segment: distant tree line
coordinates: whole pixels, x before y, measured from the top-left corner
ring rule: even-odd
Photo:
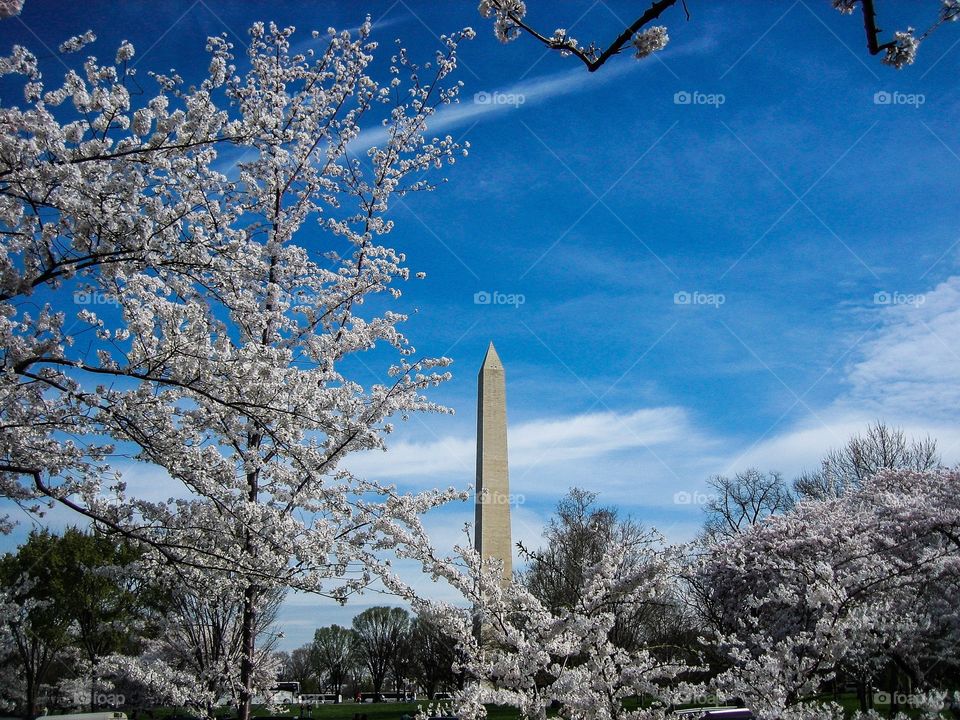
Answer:
[[[228,590],[214,595],[157,578],[142,565],[142,553],[123,539],[69,527],[60,536],[46,529],[32,532],[18,550],[0,558],[0,708],[31,719],[46,712],[127,708],[131,710],[181,703],[212,716],[216,706],[235,701],[237,674],[241,658],[243,597]],[[343,694],[397,692],[431,696],[457,688],[459,678],[453,671],[456,644],[428,617],[414,617],[399,607],[370,607],[356,616],[350,628],[333,625],[317,629],[312,642],[289,653],[275,650],[279,637],[273,627],[284,595],[275,592],[263,606],[256,627],[262,672],[255,686],[265,692],[279,680],[299,680],[303,692]],[[158,691],[152,673],[160,660],[184,690],[179,697]],[[131,664],[142,672],[130,672]]]
[[[301,692],[342,695],[345,700],[361,692],[372,692],[375,700],[385,693],[433,698],[437,693],[453,691],[462,685],[462,678],[455,672],[456,640],[444,634],[439,624],[427,615],[413,616],[406,610],[398,607],[376,606],[367,609],[355,616],[349,628],[335,624],[316,629],[313,641],[290,652],[280,652],[282,679],[300,682]]]
[[[30,719],[46,711],[145,708],[184,700],[211,713],[217,700],[232,697],[233,688],[221,678],[228,667],[236,678],[240,655],[242,596],[228,590],[213,595],[154,574],[143,564],[143,553],[124,539],[69,527],[60,536],[47,529],[32,531],[16,552],[0,556],[0,708]],[[283,595],[275,592],[264,604],[254,629],[261,641],[258,652],[272,656],[278,636],[271,630]],[[157,691],[157,660],[174,673],[182,689],[177,697]],[[260,678],[261,686],[273,682],[272,674]]]

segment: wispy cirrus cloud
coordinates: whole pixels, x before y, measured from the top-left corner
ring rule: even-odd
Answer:
[[[594,460],[624,451],[662,448],[698,438],[686,411],[678,407],[655,407],[624,412],[616,411],[603,411],[540,419],[511,426],[509,433],[509,462],[514,471],[527,470],[539,466],[549,467],[573,461]],[[475,467],[476,440],[471,436],[445,436],[423,441],[402,440],[390,444],[386,452],[368,452],[350,458],[347,463],[352,470],[364,476],[381,479],[418,477],[433,484],[439,475],[453,478],[472,477]]]
[[[877,298],[888,304],[882,306],[882,325],[879,331],[867,341],[861,357],[848,370],[849,392],[838,400],[838,407],[864,407],[879,413],[893,413],[906,417],[934,417],[955,422],[960,404],[960,277],[954,276],[940,283],[928,292],[911,294],[891,291],[877,294]]]
[[[881,292],[877,294],[867,310],[879,325],[851,352],[852,358],[843,370],[846,389],[824,408],[815,408],[800,422],[784,428],[775,428],[764,438],[731,457],[727,470],[751,466],[783,470],[789,475],[813,468],[827,450],[842,445],[852,434],[863,432],[869,423],[879,420],[903,429],[908,436],[918,437],[929,436],[938,440],[945,464],[960,462],[960,288],[960,276],[953,276],[922,293]]]
[[[440,107],[430,120],[428,134],[435,134],[481,121],[487,118],[518,112],[529,106],[537,105],[560,97],[598,88],[616,81],[642,65],[638,63],[620,63],[611,67],[609,71],[598,76],[587,72],[583,67],[577,66],[565,71],[539,76],[508,85],[495,88],[476,88],[472,94],[464,92],[460,102]],[[382,127],[372,127],[362,131],[353,144],[357,148],[379,146],[387,140],[388,130]]]

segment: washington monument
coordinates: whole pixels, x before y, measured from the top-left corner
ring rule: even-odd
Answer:
[[[502,561],[505,580],[512,578],[512,546],[507,441],[505,378],[504,367],[491,341],[478,376],[477,455],[476,490],[475,547],[483,558],[494,557]]]

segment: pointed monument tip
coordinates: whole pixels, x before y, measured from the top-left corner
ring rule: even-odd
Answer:
[[[502,363],[498,355],[493,342],[491,341],[486,352],[481,368],[481,370],[491,368],[502,369]]]

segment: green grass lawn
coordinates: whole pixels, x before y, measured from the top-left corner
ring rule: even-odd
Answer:
[[[309,720],[353,720],[356,715],[365,715],[368,720],[401,720],[404,716],[411,717],[417,712],[420,706],[425,708],[429,703],[428,699],[412,703],[365,703],[359,704],[349,701],[338,705],[332,704],[315,706]],[[489,720],[518,720],[519,714],[516,708],[505,706],[497,706],[487,705]],[[848,716],[852,716],[859,707],[856,695],[849,693],[840,695],[839,701],[844,707]],[[157,720],[163,720],[164,716],[174,711],[169,708],[165,708],[154,715]],[[269,714],[263,706],[254,706],[254,715],[265,716]],[[912,709],[902,709],[909,717],[920,717],[920,711]],[[636,708],[639,703],[634,699],[624,703],[629,708]],[[834,699],[829,694],[816,698],[821,701],[828,701]],[[299,717],[295,709],[287,714],[292,720]],[[883,705],[877,705],[875,709],[885,713],[888,708]],[[233,717],[230,709],[223,709],[224,716]],[[946,718],[953,717],[945,710],[940,716]],[[548,716],[556,713],[548,712]]]
[[[352,720],[354,712],[366,712],[368,720],[398,720],[405,713],[413,715],[417,708],[417,704],[403,705],[396,704],[366,705],[348,705],[324,706],[314,713],[314,720]],[[520,717],[517,708],[487,705],[489,720],[516,720]],[[852,717],[859,708],[858,698],[855,694],[849,693],[840,695],[840,704],[844,707],[848,717]],[[921,710],[910,708],[900,708],[907,716],[920,718],[923,714]],[[627,708],[634,709],[640,705],[634,697],[624,703]],[[878,712],[886,713],[889,706],[876,703],[875,708]],[[953,718],[949,711],[945,710],[939,716],[943,718]],[[330,712],[339,707],[347,711],[343,713]],[[820,700],[827,701],[832,700],[832,696],[822,696]],[[376,712],[370,712],[369,708],[376,708]],[[548,711],[548,717],[556,714]]]
[[[425,699],[412,703],[364,703],[360,704],[349,701],[339,704],[327,704],[315,706],[311,715],[303,715],[304,720],[352,720],[355,715],[366,715],[367,720],[400,720],[404,716],[412,717],[422,705],[425,710],[430,701]],[[515,707],[487,705],[489,720],[518,720],[519,714]],[[264,706],[253,705],[252,712],[255,717],[288,717],[294,720],[300,719],[299,708],[293,706],[285,713],[270,714]],[[164,720],[172,715],[189,715],[187,711],[182,708],[162,707],[153,711],[152,716],[153,720]],[[218,720],[223,720],[236,717],[236,711],[230,708],[220,708],[216,713]]]
[[[844,693],[840,695],[838,702],[843,707],[847,717],[852,717],[860,708],[859,699],[855,693]],[[910,717],[925,717],[924,713],[921,709],[900,707],[898,711],[903,713]],[[882,714],[887,714],[889,710],[889,705],[882,703],[875,703],[873,709]],[[816,697],[816,700],[823,702],[829,702],[834,699],[832,695],[827,694]],[[944,710],[938,715],[943,718],[952,718],[954,717],[949,710]]]
[[[399,720],[403,716],[413,716],[418,710],[419,703],[364,703],[360,704],[349,702],[338,705],[323,705],[315,707],[312,716],[314,720],[351,720],[357,714],[365,715],[368,720]],[[427,703],[423,702],[424,708]]]
[[[414,703],[366,703],[360,704],[349,702],[316,706],[312,715],[312,720],[353,720],[355,715],[365,715],[368,720],[400,720],[404,716],[412,717],[422,705],[425,710],[430,701],[424,700]],[[487,706],[489,720],[516,720],[520,717],[516,708],[496,706]],[[267,714],[262,710],[258,709],[257,714]]]

